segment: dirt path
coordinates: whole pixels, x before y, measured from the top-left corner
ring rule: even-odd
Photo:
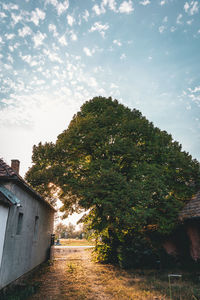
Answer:
[[[99,277],[100,272],[101,274],[101,265],[94,264],[91,260],[91,249],[86,250],[74,247],[71,251],[60,248],[60,251],[55,253],[54,263],[46,269],[39,279],[41,286],[38,292],[34,295],[29,298],[29,300],[39,299],[52,300],[72,299],[76,300],[87,299],[106,299],[104,300],[111,299],[110,295],[104,292],[104,288],[101,276]]]
[[[28,298],[28,300],[66,300],[70,299],[77,300],[117,300],[119,299],[128,300],[132,299],[137,300],[151,300],[168,299],[164,294],[154,290],[152,283],[144,283],[144,276],[136,276],[113,266],[100,264],[96,263],[91,260],[91,249],[84,250],[84,249],[74,247],[71,250],[61,247],[56,252],[52,265],[45,267],[42,273],[40,272],[35,280],[40,282],[40,288],[36,294]]]

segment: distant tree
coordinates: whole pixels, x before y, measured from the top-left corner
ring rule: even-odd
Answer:
[[[178,223],[178,214],[184,203],[188,199],[200,188],[200,172],[199,163],[187,153],[181,150],[181,145],[173,140],[170,134],[157,128],[150,122],[137,110],[131,110],[111,98],[96,97],[84,104],[81,109],[73,118],[68,128],[63,133],[59,135],[55,144],[50,143],[42,144],[33,147],[33,166],[25,175],[30,184],[46,197],[53,194],[56,190],[63,203],[63,210],[66,216],[80,209],[90,209],[90,213],[85,219],[89,227],[95,231],[97,236],[101,236],[101,241],[105,246],[106,252],[110,252],[112,257],[118,260],[119,247],[127,247],[128,240],[132,240],[138,234],[158,235],[162,236],[171,233]]]
[[[69,222],[69,224],[64,224],[61,222],[57,224],[54,231],[57,238],[74,238],[79,237],[80,233],[81,232],[77,231],[76,230],[75,224],[74,226],[73,224]]]
[[[78,233],[77,235],[76,230],[75,224],[74,226],[72,223],[69,223],[66,227],[66,237],[69,238],[74,238],[78,237]]]
[[[66,237],[67,227],[66,225],[60,222],[60,223],[57,224],[54,231],[55,233],[55,237],[59,239],[60,238],[64,238]]]

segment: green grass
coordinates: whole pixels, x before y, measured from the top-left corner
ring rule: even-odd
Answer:
[[[89,241],[85,239],[60,239],[60,242],[62,246],[94,246],[95,244],[95,242],[93,241]]]
[[[5,293],[0,292],[0,300],[22,300],[26,299],[30,296],[34,294],[35,294],[39,287],[39,282],[34,282],[34,284],[26,283],[25,283],[21,285],[17,285],[4,294]]]
[[[33,295],[37,292],[40,287],[41,283],[39,277],[43,274],[47,272],[51,264],[52,264],[51,261],[48,261],[43,263],[39,266],[34,269],[28,276],[21,280],[19,284],[12,285],[5,291],[4,292],[0,291],[0,300],[23,300],[27,299],[32,295]]]

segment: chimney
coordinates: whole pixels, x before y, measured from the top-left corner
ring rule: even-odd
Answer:
[[[12,159],[14,160],[11,160],[11,167],[18,175],[19,173],[19,171],[20,161],[16,159]]]

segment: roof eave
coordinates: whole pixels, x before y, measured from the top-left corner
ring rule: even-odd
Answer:
[[[32,195],[37,198],[37,199],[45,204],[51,209],[55,212],[57,212],[57,210],[47,201],[37,192],[24,181],[23,178],[20,177],[16,175],[12,176],[14,177],[7,176],[3,177],[0,177],[0,182],[1,180],[3,181],[10,182],[14,182],[19,185]]]

